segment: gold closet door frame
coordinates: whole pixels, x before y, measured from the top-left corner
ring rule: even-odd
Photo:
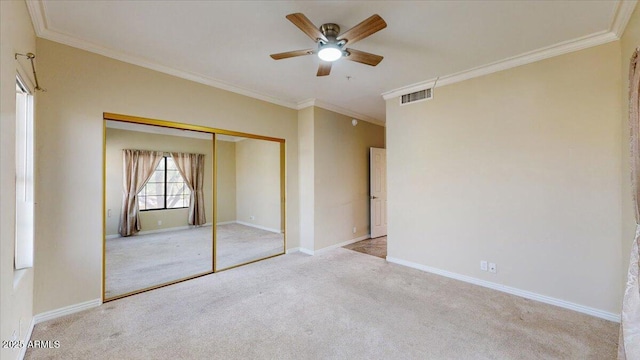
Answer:
[[[178,283],[256,262],[285,254],[287,241],[286,230],[286,152],[285,139],[240,132],[203,126],[170,121],[104,112],[103,117],[103,193],[102,220],[103,232],[102,271],[102,302],[107,302]],[[211,271],[181,279],[148,287],[109,298],[105,298],[106,290],[106,165],[106,124],[107,120],[155,126],[207,133],[212,134],[213,152],[213,177],[212,181],[213,191],[213,213],[212,236],[212,266]],[[243,137],[254,139],[271,141],[280,143],[280,186],[281,208],[281,219],[283,238],[283,252],[220,269],[216,269],[216,253],[217,247],[215,222],[217,218],[217,146],[216,135],[223,135]]]

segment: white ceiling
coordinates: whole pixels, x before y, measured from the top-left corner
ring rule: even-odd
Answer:
[[[381,122],[385,120],[385,104],[381,94],[440,77],[452,81],[452,75],[478,68],[485,73],[617,39],[626,25],[637,1],[291,1],[28,1],[28,5],[38,36],[197,81],[294,108],[300,108],[312,103],[364,120]],[[335,22],[345,31],[376,12],[386,20],[387,28],[355,44],[353,48],[385,56],[377,68],[342,60],[335,63],[329,77],[315,77],[318,61],[315,55],[274,61],[268,54],[314,47],[314,42],[287,20],[285,15],[301,11],[317,26],[329,22]]]

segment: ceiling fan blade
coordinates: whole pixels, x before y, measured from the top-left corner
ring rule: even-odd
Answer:
[[[344,59],[373,66],[377,65],[381,62],[383,58],[382,56],[365,52],[349,48],[347,48],[346,51],[349,55],[343,58]]]
[[[318,69],[317,76],[325,76],[329,75],[331,70],[332,62],[322,61],[320,61]]]
[[[283,59],[300,56],[310,55],[314,53],[315,53],[316,49],[307,49],[303,50],[299,50],[280,53],[270,55],[274,60],[278,60]]]
[[[326,37],[322,33],[304,14],[300,13],[294,13],[286,16],[286,18],[290,21],[306,34],[313,40],[316,42],[321,38],[324,42],[328,41]]]
[[[337,40],[347,40],[347,43],[351,45],[357,41],[361,40],[387,27],[386,23],[379,15],[375,14],[338,36]]]

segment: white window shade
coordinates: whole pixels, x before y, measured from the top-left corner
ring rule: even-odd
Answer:
[[[23,83],[18,78],[16,88],[16,194],[15,252],[14,263],[15,269],[21,269],[33,267],[34,241],[34,133],[33,110],[33,96],[28,93]]]

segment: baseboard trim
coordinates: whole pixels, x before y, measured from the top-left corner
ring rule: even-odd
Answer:
[[[187,226],[183,226],[167,228],[152,230],[140,231],[133,236],[138,235],[145,235],[159,233],[175,231],[186,230],[190,229],[194,227],[193,225],[185,225]],[[112,234],[110,235],[106,235],[106,240],[118,238],[122,237],[118,234]],[[212,223],[207,223],[203,225],[200,226],[212,226]]]
[[[290,254],[302,251],[300,249],[300,247],[293,247],[295,248],[291,248],[286,250],[286,254]]]
[[[241,221],[235,221],[235,223],[263,230],[271,232],[280,234],[282,231],[278,229],[270,228],[258,225],[245,222]]]
[[[102,305],[102,299],[96,299],[80,303],[49,311],[38,314],[34,316],[34,325],[50,320],[82,311]]]
[[[563,300],[508,286],[480,279],[447,271],[393,257],[387,256],[386,260],[391,263],[401,265],[453,279],[458,280],[514,295],[548,304],[553,305],[575,311],[614,322],[620,322],[620,314],[613,313],[590,307]]]
[[[35,317],[32,317],[29,328],[24,339],[22,339],[24,344],[26,344],[30,341],[34,327],[35,327]],[[22,346],[22,347],[18,356],[18,360],[23,360],[25,355],[26,355],[27,346]]]
[[[304,254],[313,256],[314,255],[314,251],[309,249],[303,248],[301,247],[299,251]]]

